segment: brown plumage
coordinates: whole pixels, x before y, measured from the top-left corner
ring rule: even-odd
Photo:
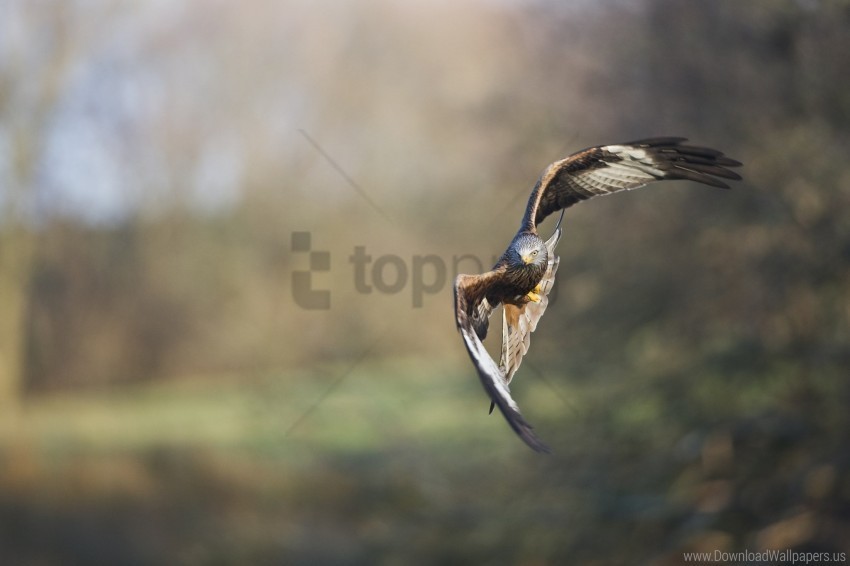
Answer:
[[[454,289],[456,321],[466,347],[492,403],[499,408],[514,431],[535,451],[548,452],[548,448],[535,434],[510,395],[509,384],[529,348],[530,336],[545,311],[559,261],[555,249],[561,234],[560,226],[564,209],[585,199],[640,187],[654,181],[684,179],[720,188],[730,188],[721,179],[739,180],[740,176],[727,168],[741,166],[738,162],[713,149],[682,145],[686,138],[665,137],[590,148],[553,163],[546,168],[531,193],[520,229],[505,252],[489,272],[479,275],[458,275]],[[500,305],[504,305],[502,346],[500,362],[497,366],[481,342],[486,336],[492,311]],[[548,216],[558,210],[562,212],[553,235],[545,242],[538,236],[537,227]]]

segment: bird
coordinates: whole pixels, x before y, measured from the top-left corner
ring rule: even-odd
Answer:
[[[656,181],[687,180],[722,189],[731,188],[722,179],[741,181],[741,176],[729,168],[743,165],[715,149],[686,145],[687,137],[656,137],[629,142],[586,148],[547,166],[532,189],[518,232],[490,271],[478,275],[458,274],[454,283],[454,306],[457,328],[482,384],[491,401],[490,412],[497,406],[516,434],[533,450],[547,454],[551,449],[535,433],[511,395],[510,384],[529,348],[530,338],[546,309],[559,264],[555,250],[562,233],[561,225],[566,208],[593,197],[639,188]],[[481,342],[486,338],[491,314],[500,304],[503,308],[501,357],[498,366]],[[538,233],[538,227],[545,218],[560,210],[560,215],[552,235],[545,242]]]

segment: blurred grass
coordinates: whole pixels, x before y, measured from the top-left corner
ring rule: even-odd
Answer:
[[[808,512],[824,530],[792,529],[779,544],[837,549],[835,534],[849,531],[839,512],[850,494],[839,430],[847,430],[837,373],[805,382],[793,367],[773,366],[765,375],[602,375],[578,381],[547,367],[543,372],[530,365],[515,390],[526,415],[556,451],[550,457],[531,453],[497,415],[487,416],[487,401],[470,367],[417,359],[371,359],[357,366],[327,363],[305,371],[244,376],[198,377],[31,398],[16,420],[6,414],[0,430],[0,513],[4,556],[15,563],[117,560],[128,563],[431,563],[436,562],[560,563],[576,558],[608,563],[663,562],[684,549],[721,544],[730,549],[753,544],[777,521]],[[717,410],[717,398],[729,399],[723,410]]]
[[[18,416],[4,415],[0,434],[0,520],[20,525],[1,536],[5,559],[16,561],[113,560],[160,564],[164,557],[184,563],[263,561],[352,562],[383,556],[406,562],[414,555],[396,535],[432,524],[434,512],[465,518],[482,514],[478,507],[503,499],[507,492],[486,493],[486,485],[473,477],[495,463],[501,467],[517,457],[536,459],[514,436],[498,415],[488,416],[486,399],[471,370],[406,360],[365,363],[346,374],[351,366],[319,364],[308,372],[253,376],[199,377],[31,398]],[[475,547],[492,544],[501,534],[492,523],[482,529]],[[435,543],[429,526],[418,542],[442,553],[451,547]],[[77,523],[90,524],[92,530],[110,532],[112,539],[80,535]]]
[[[372,450],[394,444],[447,445],[448,449],[463,448],[452,444],[464,437],[477,437],[496,449],[511,432],[497,417],[486,418],[488,403],[471,368],[426,365],[421,361],[401,360],[368,364],[352,369],[344,364],[318,364],[309,371],[246,377],[239,376],[191,377],[89,390],[32,396],[17,416],[6,413],[0,435],[3,446],[24,442],[49,453],[54,450],[91,452],[138,451],[164,445],[201,447],[212,450],[242,450],[249,454],[285,458],[292,453]],[[523,384],[538,416],[562,410],[563,402],[549,394],[546,384]],[[559,395],[566,395],[566,385],[558,384]],[[469,413],[471,406],[476,409],[473,419]]]
[[[9,412],[0,417],[0,444],[4,446],[27,445],[43,453],[101,453],[142,451],[162,446],[198,448],[285,459],[292,455],[373,451],[395,446],[415,446],[419,450],[463,451],[475,446],[476,453],[512,455],[526,451],[498,416],[487,416],[487,400],[471,368],[415,359],[369,361],[353,369],[345,364],[318,364],[309,370],[249,376],[200,376],[32,396],[16,414]],[[825,427],[838,426],[843,413],[839,405],[828,402],[845,394],[838,368],[825,368],[818,379],[808,377],[805,367],[778,362],[763,369],[763,375],[704,368],[697,372],[631,376],[621,366],[615,373],[570,383],[570,372],[549,368],[543,373],[529,362],[514,392],[531,422],[540,423],[541,435],[565,436],[564,428],[603,424],[624,432],[655,434],[660,423],[683,428],[699,423],[709,411],[718,419],[757,415],[772,411],[792,411],[801,394],[824,404],[813,420],[823,420]],[[725,398],[727,402],[718,407],[716,399]]]

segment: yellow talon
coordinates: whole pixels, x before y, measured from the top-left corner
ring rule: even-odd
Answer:
[[[531,301],[537,303],[538,303],[542,300],[541,299],[540,295],[535,292],[536,291],[540,289],[536,287],[535,291],[530,292],[527,294],[527,298]]]

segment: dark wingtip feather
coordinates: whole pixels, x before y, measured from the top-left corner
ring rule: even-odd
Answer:
[[[733,180],[741,180],[741,176],[737,173],[726,168],[742,166],[740,162],[724,155],[721,151],[705,147],[685,145],[680,144],[687,138],[673,137],[660,137],[634,142],[635,144],[646,148],[660,161],[659,166],[667,172],[667,178],[674,179],[685,179],[717,188],[730,189],[729,185],[716,177]]]
[[[551,453],[551,449],[533,432],[533,428],[524,418],[520,413],[515,411],[499,402],[496,403],[505,417],[508,423],[514,431],[524,443],[537,452],[542,453]]]
[[[688,161],[677,165],[677,168],[689,170],[712,176],[735,180],[742,180],[739,174],[718,165],[714,165],[698,163]]]
[[[546,454],[551,454],[551,448],[547,445],[541,441],[535,435],[531,435],[531,438],[528,438],[524,435],[520,435],[521,437],[528,446],[534,450],[539,453]]]
[[[670,148],[670,151],[674,151],[679,154],[687,156],[698,156],[713,159],[720,158],[723,154],[721,151],[710,148],[696,146],[676,145]],[[660,151],[664,151],[663,147]]]
[[[684,137],[666,136],[668,137],[659,137],[647,138],[624,143],[616,145],[622,145],[648,147],[675,146],[689,139]]]
[[[744,165],[738,161],[728,157],[721,155],[716,158],[715,161],[717,164],[726,167],[738,167]]]
[[[709,175],[696,171],[682,167],[676,167],[676,169],[671,173],[669,178],[674,179],[684,179],[707,185],[718,188],[726,189],[730,189],[729,185],[718,179]]]
[[[502,403],[497,401],[498,406],[511,427],[524,443],[537,452],[542,453],[551,453],[551,449],[533,432],[533,428],[519,412],[513,410]]]

